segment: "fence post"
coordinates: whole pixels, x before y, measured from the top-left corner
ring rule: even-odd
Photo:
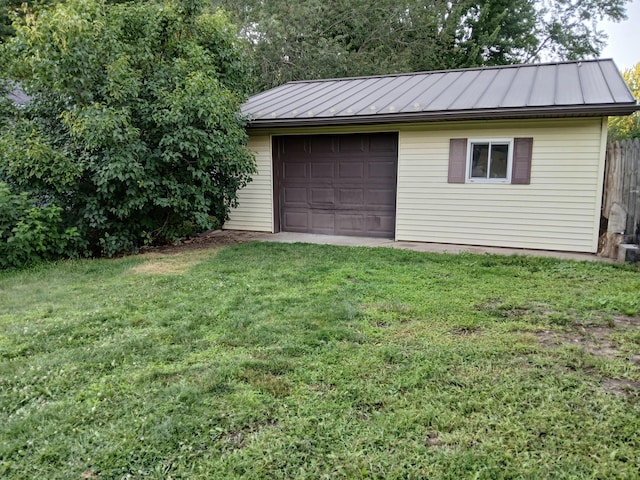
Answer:
[[[640,139],[636,138],[633,143],[632,156],[632,163],[634,170],[635,182],[631,184],[632,186],[632,195],[630,201],[630,205],[633,210],[633,215],[630,215],[629,233],[632,237],[631,243],[640,244]]]

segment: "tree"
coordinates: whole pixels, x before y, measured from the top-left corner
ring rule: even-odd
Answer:
[[[609,126],[608,135],[610,141],[634,139],[635,138],[640,138],[640,112],[636,112],[629,116],[619,117],[611,117],[609,120]],[[633,67],[625,70],[622,74],[630,89],[636,98],[640,100],[640,62]]]
[[[624,18],[626,0],[462,0],[453,2],[446,0],[376,0],[309,0],[302,2],[291,2],[287,0],[211,0],[215,4],[228,9],[254,53],[256,61],[257,90],[261,90],[291,80],[391,73],[529,62],[544,58],[559,59],[574,59],[597,56],[606,38],[597,26],[602,19],[620,20]]]
[[[6,122],[0,138],[0,173],[14,188],[39,198],[40,203],[60,205],[64,223],[76,227],[90,253],[108,255],[133,250],[144,244],[168,241],[222,224],[237,201],[236,191],[248,183],[255,163],[246,146],[245,120],[238,111],[248,89],[245,55],[236,38],[236,31],[222,11],[213,13],[203,10],[196,0],[166,3],[138,2],[110,5],[98,0],[71,0],[43,10],[16,28],[16,36],[3,45],[0,54],[9,77],[20,82],[32,99],[11,122]]]
[[[13,22],[23,23],[28,16],[34,15],[41,10],[61,2],[65,0],[0,0],[0,44],[16,34],[13,26]],[[134,0],[108,0],[107,3],[121,3]]]

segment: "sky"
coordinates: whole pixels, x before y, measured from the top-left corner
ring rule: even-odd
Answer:
[[[607,46],[601,53],[600,58],[613,58],[618,68],[622,70],[629,68],[640,62],[640,0],[633,0],[627,6],[627,19],[619,23],[608,22],[604,22],[600,25],[609,37],[607,41]]]

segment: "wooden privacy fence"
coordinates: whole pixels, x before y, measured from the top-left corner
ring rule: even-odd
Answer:
[[[639,244],[640,237],[640,139],[610,143],[607,148],[604,184],[602,214],[603,218],[599,254],[606,257],[624,259],[619,250],[627,247],[620,247],[621,244]]]

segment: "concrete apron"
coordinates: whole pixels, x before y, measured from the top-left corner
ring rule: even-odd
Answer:
[[[464,245],[401,241],[396,241],[389,239],[362,237],[343,236],[282,232],[276,234],[259,232],[242,232],[225,230],[218,235],[229,234],[243,236],[248,240],[283,243],[303,243],[322,244],[342,246],[384,247],[411,250],[421,252],[446,253],[454,254],[463,252],[479,254],[518,255],[540,257],[551,257],[560,259],[582,261],[597,261],[613,263],[611,259],[599,257],[594,254],[539,250],[496,247],[487,247]]]

